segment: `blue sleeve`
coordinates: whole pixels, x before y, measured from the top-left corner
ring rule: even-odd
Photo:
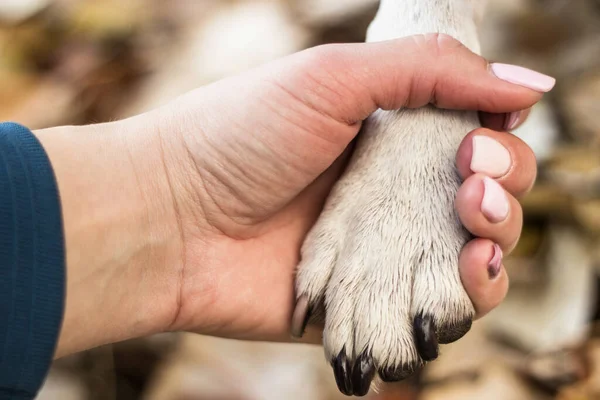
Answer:
[[[14,123],[0,123],[0,399],[33,399],[42,385],[50,367],[55,349],[64,311],[65,281],[65,254],[61,207],[56,180],[48,157],[38,140],[28,129]]]

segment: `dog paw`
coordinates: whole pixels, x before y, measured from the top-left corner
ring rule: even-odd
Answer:
[[[467,113],[446,112],[430,108],[405,112],[378,112],[366,122],[347,170],[332,191],[319,220],[304,241],[296,280],[297,304],[292,323],[294,336],[300,336],[308,321],[324,321],[323,341],[327,360],[331,363],[338,387],[346,395],[365,396],[376,376],[386,382],[402,381],[438,356],[438,345],[456,341],[470,330],[474,308],[461,283],[458,268],[459,253],[470,236],[461,225],[454,208],[454,199],[461,181],[455,167],[455,153],[462,138],[477,125],[477,118]]]

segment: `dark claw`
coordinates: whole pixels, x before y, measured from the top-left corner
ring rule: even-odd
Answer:
[[[360,397],[364,396],[368,393],[374,376],[376,371],[375,370],[371,355],[364,351],[357,359],[355,362],[352,373],[352,384],[354,395]]]
[[[395,367],[390,366],[379,370],[379,375],[384,382],[398,382],[406,379],[413,375],[419,367],[420,364],[414,363],[412,364],[405,364],[401,366]]]
[[[304,295],[299,298],[297,302],[296,307],[293,314],[291,326],[291,333],[292,337],[297,338],[301,338],[304,334],[307,325],[311,315],[311,308],[309,304],[308,297]]]
[[[336,382],[339,389],[344,395],[351,396],[353,395],[353,388],[351,379],[352,367],[346,355],[345,346],[334,360],[332,360],[332,365]]]
[[[438,340],[440,344],[446,344],[454,342],[458,340],[468,333],[471,327],[473,319],[469,318],[453,325],[441,327],[438,331]]]
[[[414,319],[414,333],[416,346],[421,358],[425,361],[434,361],[438,356],[438,341],[436,331],[435,323],[433,319],[430,315],[424,315],[419,314]]]

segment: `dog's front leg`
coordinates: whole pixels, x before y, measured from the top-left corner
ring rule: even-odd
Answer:
[[[298,304],[294,318],[296,331],[307,312],[312,312],[312,318],[325,318],[324,342],[326,357],[331,362],[340,391],[348,395],[366,395],[376,374],[384,381],[399,381],[438,356],[438,343],[448,343],[459,339],[470,329],[474,308],[461,283],[458,268],[459,253],[470,236],[461,225],[454,209],[454,200],[460,181],[455,165],[456,150],[464,136],[478,126],[477,113],[440,110],[429,106],[416,110],[378,111],[367,120],[359,137],[355,152],[345,173],[333,190],[318,222],[309,234],[304,244],[297,279]],[[368,41],[379,41],[417,34],[440,33],[455,37],[474,51],[479,51],[475,22],[475,0],[382,0],[379,11],[368,32]],[[429,35],[414,39],[434,47],[447,38],[442,35]]]

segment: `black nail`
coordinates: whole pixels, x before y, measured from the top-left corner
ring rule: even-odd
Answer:
[[[368,393],[374,376],[376,371],[375,370],[371,355],[364,351],[357,359],[355,362],[352,373],[352,384],[354,395],[360,397],[364,396]]]
[[[418,363],[413,363],[411,364],[406,364],[399,366],[389,366],[385,368],[380,369],[378,373],[381,378],[384,382],[398,382],[406,379],[413,375],[418,368]]]
[[[417,315],[414,319],[414,326],[415,343],[418,351],[421,357],[424,361],[434,361],[438,356],[438,341],[435,327],[435,323],[430,315]]]
[[[341,393],[348,396],[353,396],[353,388],[351,378],[352,369],[349,361],[346,355],[345,346],[338,355],[337,357],[332,360],[332,365],[334,372],[335,379],[338,387]]]
[[[470,317],[466,319],[454,324],[441,327],[438,331],[438,342],[441,344],[447,344],[452,343],[458,340],[468,333],[472,325],[472,318]]]
[[[292,319],[291,329],[291,333],[292,337],[297,338],[301,338],[304,334],[311,315],[312,309],[308,301],[308,297],[304,295],[299,298],[296,305]]]

